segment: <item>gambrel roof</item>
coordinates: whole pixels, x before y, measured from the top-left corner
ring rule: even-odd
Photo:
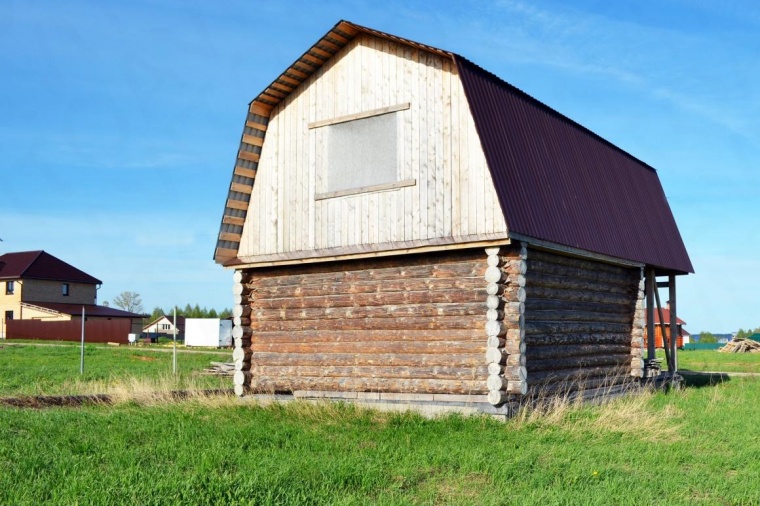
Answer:
[[[656,172],[653,168],[573,121],[459,55],[341,20],[251,102],[215,252],[217,262],[234,264],[271,110],[358,34],[368,34],[451,59],[455,63],[482,146],[511,238],[562,246],[655,267],[660,271],[683,274],[694,271]]]

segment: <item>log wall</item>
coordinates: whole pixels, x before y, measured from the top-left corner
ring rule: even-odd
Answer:
[[[482,249],[421,255],[411,255],[369,260],[249,270],[236,272],[235,296],[241,303],[234,308],[235,328],[236,391],[240,394],[248,391],[270,393],[303,391],[383,392],[430,394],[487,395],[488,365],[485,360],[487,340],[483,330],[488,312],[485,273],[488,266]]]
[[[527,376],[531,394],[537,395],[614,386],[641,375],[643,340],[643,290],[641,268],[628,268],[531,249],[527,255],[526,296],[524,316]]]

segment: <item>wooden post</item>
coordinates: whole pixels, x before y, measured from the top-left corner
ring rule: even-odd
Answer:
[[[678,369],[677,354],[677,338],[679,334],[677,324],[676,299],[676,279],[675,275],[671,274],[669,276],[669,297],[670,325],[671,347],[671,355],[673,363],[673,373],[676,373]]]
[[[667,326],[664,320],[658,287],[655,283],[655,291],[654,291],[658,313],[658,317],[660,324],[660,330],[662,334],[663,343],[663,347],[669,372],[673,372],[673,364],[671,358],[670,342],[668,341],[667,332]],[[670,338],[672,342],[673,336],[671,335]]]
[[[650,266],[647,266],[646,271],[646,321],[647,343],[647,360],[649,361],[654,360],[656,356],[655,349],[655,341],[654,310],[654,295],[655,285],[654,268]]]

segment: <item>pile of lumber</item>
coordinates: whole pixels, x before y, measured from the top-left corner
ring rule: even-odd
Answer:
[[[210,367],[205,368],[202,372],[205,374],[213,375],[226,376],[233,376],[235,371],[235,366],[234,362],[222,363],[224,362],[213,362],[212,360]]]
[[[735,339],[729,342],[723,347],[718,350],[718,351],[726,353],[760,353],[760,342],[748,339],[741,338],[739,339]]]

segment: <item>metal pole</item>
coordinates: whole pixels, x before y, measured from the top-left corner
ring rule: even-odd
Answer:
[[[177,371],[177,363],[176,344],[177,322],[176,310],[176,306],[174,306],[173,311],[173,317],[174,321],[173,330],[173,374],[176,375]]]
[[[80,374],[84,374],[84,354],[85,332],[85,308],[86,307],[82,306],[82,317],[81,336],[80,359]]]

